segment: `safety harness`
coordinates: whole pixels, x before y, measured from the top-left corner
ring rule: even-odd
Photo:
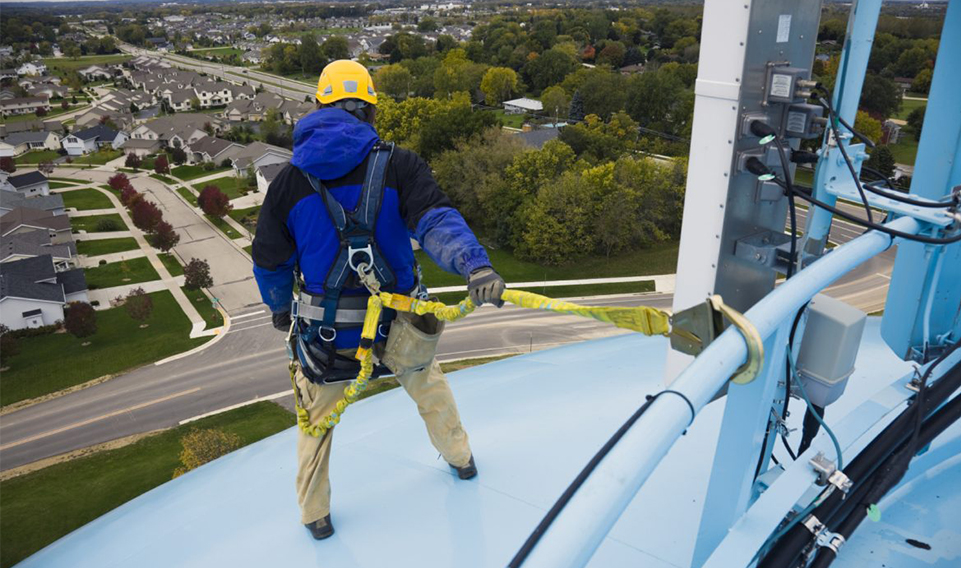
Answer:
[[[375,229],[383,199],[387,168],[394,148],[392,144],[377,142],[368,155],[367,166],[359,200],[354,211],[346,211],[319,179],[308,173],[304,172],[315,192],[321,197],[337,234],[340,247],[323,283],[324,292],[322,296],[307,294],[301,281],[299,298],[293,301],[291,336],[296,349],[289,349],[289,355],[293,358],[294,351],[308,378],[313,382],[326,383],[355,379],[360,369],[360,362],[355,358],[338,354],[334,343],[338,330],[362,327],[367,309],[367,296],[342,296],[343,289],[374,285],[378,289],[392,289],[396,282],[395,274],[381,252],[375,239]],[[390,310],[381,315],[376,334],[386,337],[390,322],[396,315],[396,311]],[[377,364],[372,371],[373,378],[390,372],[386,367]],[[368,342],[373,344],[373,339],[362,339],[361,343]]]

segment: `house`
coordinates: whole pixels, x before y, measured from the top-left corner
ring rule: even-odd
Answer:
[[[203,137],[208,135],[206,130],[209,126],[210,132],[217,133],[221,127],[220,121],[213,116],[196,113],[187,113],[165,116],[140,125],[130,133],[130,138],[144,140],[160,140],[162,147],[188,147]]]
[[[21,97],[8,99],[0,101],[0,116],[5,116],[27,114],[34,113],[41,109],[48,111],[50,110],[49,97],[45,96],[32,96],[30,97]]]
[[[26,88],[28,93],[31,97],[48,97],[49,99],[58,98],[63,98],[67,96],[69,92],[69,88],[67,86],[52,84],[54,83],[37,83]]]
[[[620,74],[629,76],[635,74],[644,72],[645,68],[644,64],[633,64],[631,65],[624,66],[619,69]]]
[[[51,255],[44,255],[12,262],[0,263],[0,323],[11,329],[21,329],[50,325],[63,320],[65,304],[74,301],[87,301],[87,287],[83,272],[80,268],[57,272]]]
[[[0,263],[12,262],[44,255],[51,255],[57,271],[68,270],[78,266],[76,246],[74,242],[56,245],[52,244],[48,232],[43,230],[36,230],[0,238]]]
[[[34,61],[23,63],[17,70],[18,75],[29,75],[33,76],[46,74],[47,70],[46,65],[41,62]]]
[[[527,98],[526,97],[503,102],[504,109],[507,114],[519,114],[539,112],[543,110],[543,104],[539,101]]]
[[[901,139],[904,133],[903,130],[908,123],[904,120],[889,118],[882,124],[882,144],[897,144]]]
[[[308,102],[296,101],[288,100],[283,103],[280,109],[285,123],[293,125],[304,116],[315,110],[315,104]]]
[[[895,77],[894,82],[900,87],[902,94],[906,93],[910,90],[913,83],[913,79],[909,77]]]
[[[100,125],[73,133],[65,137],[62,142],[62,146],[69,156],[78,156],[94,152],[105,146],[109,145],[115,149],[120,148],[127,137],[126,133],[116,131],[104,125]]]
[[[25,120],[3,124],[0,122],[0,139],[4,138],[9,135],[17,132],[38,131],[46,131],[58,133],[58,135],[63,132],[64,128],[60,121],[52,120],[48,121],[32,120]]]
[[[528,130],[515,134],[527,146],[536,149],[541,149],[546,143],[559,137],[560,128],[543,128]]]
[[[33,171],[21,174],[9,176],[4,183],[7,187],[3,188],[14,191],[26,197],[41,196],[46,196],[50,194],[48,180],[40,171]]]
[[[20,206],[0,217],[0,238],[36,230],[46,230],[50,235],[52,244],[63,244],[73,241],[69,218],[65,215],[54,215],[46,211],[29,208],[29,206]]]
[[[224,113],[224,117],[233,122],[252,121],[260,121],[265,119],[268,109],[281,109],[287,100],[274,93],[265,91],[248,100],[240,100],[234,101],[225,108]]]
[[[135,121],[134,117],[131,113],[123,111],[111,110],[98,106],[78,117],[75,121],[75,128],[80,129],[91,128],[109,122],[120,129],[128,129],[132,127]]]
[[[194,86],[194,94],[200,103],[200,108],[207,108],[225,106],[233,100],[231,84],[224,82],[215,82],[211,81]]]
[[[27,197],[15,191],[0,188],[0,218],[15,209],[23,207],[39,210],[51,215],[65,215],[65,210],[62,196],[57,194]]]
[[[283,148],[260,142],[253,142],[232,158],[232,166],[236,175],[240,176],[245,174],[248,168],[252,167],[255,171],[259,168],[265,165],[289,162],[292,157],[292,152]]]
[[[61,141],[59,134],[52,132],[19,132],[11,134],[4,139],[0,144],[0,157],[13,157],[21,155],[31,150],[59,150]]]
[[[282,170],[287,166],[287,163],[283,162],[279,163],[274,163],[261,166],[256,170],[257,187],[259,192],[266,193],[270,184],[279,173]]]
[[[218,138],[209,136],[205,136],[189,145],[188,159],[190,163],[200,163],[209,162],[219,165],[225,160],[229,160],[245,149],[243,145]]]
[[[96,81],[109,80],[114,77],[114,71],[109,68],[102,67],[98,65],[91,65],[91,66],[78,70],[77,73],[86,81]]]
[[[161,142],[158,140],[148,140],[129,138],[123,144],[121,148],[126,155],[133,154],[142,158],[149,155],[157,153],[161,150]]]
[[[178,90],[171,90],[163,93],[163,96],[170,108],[172,110],[176,112],[185,112],[193,110],[193,101],[196,97],[194,91]]]

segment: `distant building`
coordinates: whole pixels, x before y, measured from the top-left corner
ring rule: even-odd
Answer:
[[[44,255],[50,255],[57,271],[70,270],[78,265],[76,246],[74,242],[56,245],[52,244],[49,234],[42,230],[36,230],[0,238],[0,263],[12,262]]]
[[[18,329],[38,327],[50,325],[63,320],[65,304],[72,301],[87,301],[87,287],[82,269],[78,268],[61,272],[57,272],[51,255],[45,255],[12,262],[0,263],[0,322],[11,329]]]
[[[526,130],[515,135],[526,145],[532,148],[541,149],[546,143],[559,137],[560,129],[552,127],[553,128],[543,128]]]
[[[34,171],[16,175],[10,175],[3,184],[9,186],[2,188],[14,191],[26,197],[43,196],[49,195],[49,186],[47,178],[43,174],[38,171]]]
[[[269,164],[259,167],[256,172],[257,183],[258,191],[262,193],[266,193],[272,180],[288,165],[284,162],[279,163]]]
[[[249,167],[253,167],[255,171],[260,167],[271,164],[285,163],[289,162],[292,157],[292,152],[286,149],[261,142],[253,142],[232,158],[232,164],[236,175],[244,175]]]
[[[49,97],[45,96],[34,96],[32,97],[25,97],[13,98],[0,101],[0,116],[5,116],[27,114],[34,113],[41,109],[48,111],[50,110]]]
[[[208,162],[219,165],[225,160],[229,160],[244,150],[244,146],[240,144],[219,138],[209,136],[205,136],[190,144],[188,150],[188,159],[190,163],[204,163]]]
[[[28,208],[41,211],[49,215],[60,216],[65,216],[65,210],[62,196],[58,194],[54,194],[43,196],[39,196],[27,197],[15,191],[0,188],[0,218],[18,208]]]
[[[0,141],[0,157],[14,157],[19,156],[31,150],[59,150],[61,139],[58,133],[52,132],[41,131],[39,132],[19,132],[8,135],[4,140]]]
[[[50,236],[52,244],[61,244],[73,242],[69,218],[65,215],[56,215],[46,211],[30,208],[26,205],[14,209],[0,217],[0,237],[5,237],[37,230],[46,230]],[[27,202],[32,202],[35,198],[30,198]]]
[[[505,112],[509,114],[518,114],[538,112],[543,111],[543,106],[541,102],[533,99],[525,98],[513,99],[515,100],[505,101],[503,104]]]
[[[119,149],[127,138],[126,133],[118,132],[104,125],[99,125],[69,135],[63,139],[62,146],[69,156],[78,156],[95,152],[101,148],[108,145],[115,149]]]

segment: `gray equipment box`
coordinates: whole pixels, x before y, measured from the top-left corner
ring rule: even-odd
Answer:
[[[848,378],[852,375],[867,316],[861,311],[841,301],[819,293],[812,300],[807,310],[807,319],[797,360],[798,374],[812,403],[821,407],[825,407],[835,401],[844,391]]]

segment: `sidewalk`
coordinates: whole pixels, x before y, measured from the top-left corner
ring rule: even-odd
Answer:
[[[91,302],[96,301],[100,302],[96,309],[102,310],[110,308],[110,301],[119,296],[124,297],[134,289],[141,288],[148,293],[163,291],[169,289],[168,281],[162,280],[152,280],[154,281],[143,282],[123,285],[109,288],[92,290],[88,290],[88,296]],[[173,279],[176,284],[178,289],[184,284],[185,276],[179,276]]]
[[[143,250],[138,248],[133,250],[125,251],[98,256],[82,257],[80,261],[80,266],[84,268],[92,268],[98,266],[103,260],[107,263],[119,262],[147,256]]]
[[[236,239],[231,239],[225,235],[222,235],[243,254],[248,254],[243,249],[252,243],[252,236],[248,229],[228,215],[221,219],[242,236]],[[166,176],[176,181],[177,185],[163,184],[173,188],[178,197],[182,198],[177,190],[178,187],[182,187],[196,197],[200,194],[191,186],[198,182],[208,181],[220,177],[225,177],[223,171],[221,174],[187,182],[170,174]],[[210,222],[199,208],[183,200],[190,208],[208,224],[216,230],[222,233],[219,229]],[[246,208],[236,206],[238,202],[249,196],[245,196],[232,201],[231,204],[235,209]]]

